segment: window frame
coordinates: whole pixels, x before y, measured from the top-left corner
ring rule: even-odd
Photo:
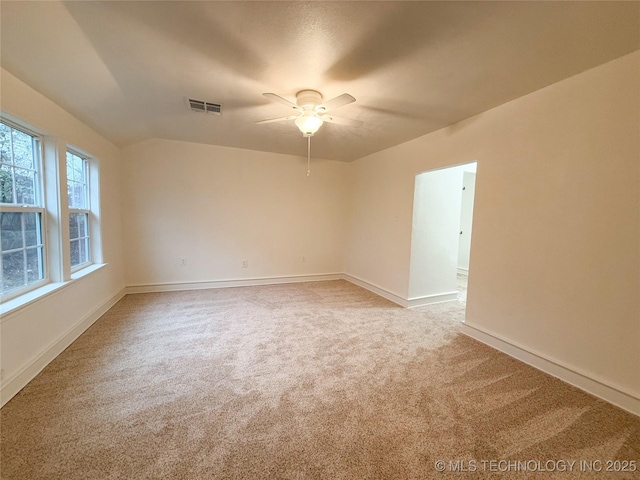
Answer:
[[[67,220],[70,224],[71,215],[76,214],[83,214],[85,217],[85,229],[86,235],[80,235],[75,238],[71,238],[71,232],[69,232],[68,244],[69,252],[69,262],[71,275],[94,264],[92,242],[92,224],[91,185],[91,162],[89,157],[68,145],[66,152],[65,159],[65,165],[67,160],[66,154],[70,154],[80,159],[83,164],[83,200],[84,208],[72,207],[70,203],[68,205],[68,211]],[[87,254],[87,261],[74,265],[71,262],[71,244],[76,241],[79,242],[84,241]],[[68,169],[66,169],[66,177],[65,182],[68,191],[69,182],[80,183],[75,180],[70,180]]]
[[[13,289],[5,293],[0,292],[0,318],[4,318],[16,311],[98,271],[107,266],[104,260],[101,219],[101,160],[88,151],[70,144],[64,137],[40,128],[0,108],[0,121],[10,128],[17,130],[37,139],[38,147],[34,164],[37,168],[37,175],[34,181],[34,191],[37,195],[38,205],[21,205],[0,203],[0,210],[20,213],[36,210],[40,216],[40,239],[43,278],[24,286]],[[83,209],[88,215],[89,250],[91,261],[71,269],[69,215],[74,209],[69,210],[66,167],[66,153],[69,151],[87,161],[87,188],[88,209]],[[27,190],[20,189],[19,193],[30,202],[30,197],[24,194]],[[28,233],[31,240],[32,226],[30,222]],[[17,167],[22,168],[26,163],[18,162]],[[15,166],[13,157],[8,163]],[[16,234],[19,225],[13,224]],[[29,260],[34,261],[30,255]]]
[[[34,247],[41,250],[41,258],[42,278],[34,282],[28,283],[18,288],[3,292],[4,282],[2,255],[5,253],[0,246],[0,286],[0,295],[3,302],[16,298],[50,283],[48,230],[47,225],[48,217],[45,205],[46,194],[44,176],[44,140],[42,135],[11,120],[2,115],[0,122],[12,129],[32,137],[35,169],[6,164],[0,161],[0,164],[8,165],[12,168],[13,192],[13,197],[16,198],[15,173],[16,168],[32,171],[35,175],[34,188],[35,200],[33,205],[14,203],[6,203],[0,202],[0,211],[10,213],[35,213],[40,215],[40,244]],[[17,250],[25,251],[32,247],[27,247],[23,238],[23,247]],[[13,160],[13,148],[12,150],[12,162]]]

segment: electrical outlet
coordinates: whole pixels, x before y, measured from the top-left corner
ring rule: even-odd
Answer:
[[[242,261],[242,268],[248,268],[248,262],[246,259]]]
[[[180,266],[185,267],[187,264],[187,260],[184,258],[183,257],[180,261]]]

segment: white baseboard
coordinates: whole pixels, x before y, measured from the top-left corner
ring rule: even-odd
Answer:
[[[125,288],[125,294],[149,293],[162,292],[207,289],[267,285],[323,281],[338,280],[343,279],[343,275],[338,273],[331,274],[304,275],[296,276],[270,277],[242,279],[196,282],[183,282],[158,284],[136,285],[129,286]]]
[[[407,300],[407,308],[423,306],[439,303],[448,302],[457,300],[458,296],[458,291],[446,293],[421,297],[412,298]]]
[[[612,385],[605,381],[574,368],[523,347],[477,327],[462,323],[461,332],[466,335],[542,371],[576,387],[607,402],[617,406],[640,417],[640,398],[636,395],[621,388]]]
[[[372,292],[405,308],[410,308],[445,302],[457,300],[458,292],[450,292],[442,294],[432,295],[407,299],[386,290],[380,287],[348,274],[342,274],[343,279]]]
[[[374,293],[386,299],[403,307],[408,307],[408,300],[403,298],[400,296],[395,294],[375,285],[369,283],[356,277],[354,277],[348,274],[342,274],[341,278],[349,282],[361,287]]]
[[[74,326],[52,343],[39,354],[35,356],[22,368],[16,373],[2,382],[2,386],[0,390],[0,407],[3,406],[21,390],[47,366],[52,361],[70,345],[85,331],[105,313],[121,299],[125,296],[124,288],[108,299],[87,315]]]

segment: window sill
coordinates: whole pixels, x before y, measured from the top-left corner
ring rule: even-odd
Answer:
[[[70,281],[60,282],[53,282],[23,294],[0,304],[0,314],[2,324],[6,320],[9,315],[14,313],[74,283],[78,280],[104,267],[108,264],[92,264],[72,274]]]
[[[85,267],[79,270],[72,273],[71,276],[71,280],[77,280],[94,272],[100,269],[107,264],[90,264]]]

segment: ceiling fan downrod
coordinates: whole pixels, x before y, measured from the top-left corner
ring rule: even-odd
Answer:
[[[310,146],[311,136],[307,136],[308,141],[307,158],[308,162],[307,163],[308,170],[307,168],[307,177],[310,177]]]

